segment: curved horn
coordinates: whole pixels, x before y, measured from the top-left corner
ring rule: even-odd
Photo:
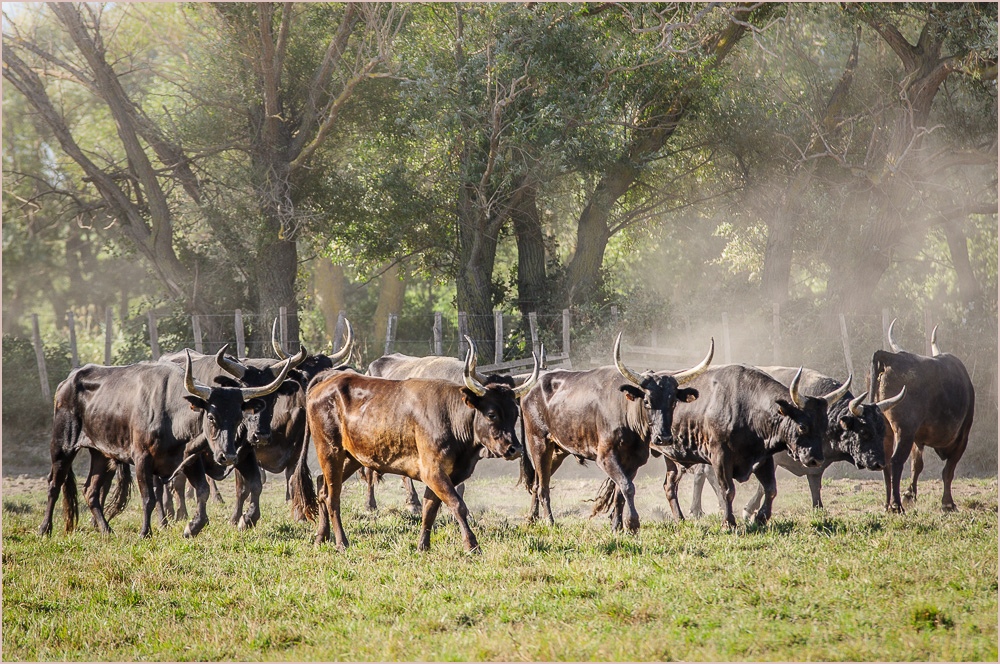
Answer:
[[[515,398],[521,398],[534,386],[538,379],[540,366],[539,360],[536,354],[532,351],[532,355],[534,362],[534,367],[531,375],[525,382],[513,389]]]
[[[802,370],[801,366],[789,386],[789,392],[792,403],[799,408],[804,408],[804,403],[798,389],[801,378]]]
[[[902,348],[896,343],[893,337],[893,329],[896,322],[895,317],[892,322],[891,322],[887,331],[888,342],[891,350],[897,353],[904,352]]]
[[[541,344],[540,351],[540,368],[547,369],[547,356],[544,344]]]
[[[890,409],[901,401],[905,395],[906,389],[905,384],[900,392],[894,397],[878,402],[875,404],[883,413]]]
[[[216,362],[225,371],[238,379],[242,379],[246,371],[246,367],[237,360],[230,359],[224,355],[228,347],[228,343],[219,350],[216,356]]]
[[[936,339],[936,335],[938,328],[936,324],[932,330],[931,339],[931,344],[932,356],[936,356],[940,354],[940,351],[937,345]]]
[[[281,347],[277,339],[277,334],[276,334],[278,323],[278,319],[277,316],[274,320],[272,327],[272,346],[277,358],[283,360],[288,358],[288,356]]]
[[[251,399],[267,396],[277,390],[285,379],[295,358],[287,358],[284,362],[279,376],[271,383],[262,387],[256,387],[240,388],[245,402]]]
[[[351,351],[351,347],[353,342],[353,329],[348,319],[345,316],[344,320],[346,328],[345,339],[343,346],[339,351],[335,352],[329,356],[334,365],[341,363],[341,361],[348,357]]]
[[[826,401],[828,405],[835,403],[841,399],[849,390],[853,379],[853,373],[851,373],[846,381],[837,389],[822,397]]]
[[[712,361],[714,354],[714,337],[710,337],[710,348],[708,353],[704,360],[693,368],[675,373],[673,375],[679,386],[687,382],[706,371]]]
[[[643,380],[641,376],[630,369],[625,365],[621,359],[621,339],[624,331],[621,331],[617,337],[614,346],[613,353],[615,365],[622,376],[638,386],[641,386]]]
[[[867,394],[863,394],[858,397],[850,401],[849,406],[849,410],[852,415],[856,417],[861,417],[863,413],[861,406],[862,402],[867,396]]]
[[[467,388],[479,396],[483,396],[486,392],[485,388],[479,380],[475,377],[476,355],[476,351],[474,343],[466,334],[465,339],[469,346],[466,358],[464,370],[464,382]]]
[[[202,399],[207,400],[209,399],[212,391],[210,387],[197,384],[194,380],[192,374],[192,362],[190,354],[190,350],[186,349],[185,384],[186,389],[192,394]]]

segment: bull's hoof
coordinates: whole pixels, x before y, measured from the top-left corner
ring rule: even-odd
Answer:
[[[411,515],[416,516],[422,516],[422,509],[420,505],[408,504],[406,507]]]
[[[762,526],[766,525],[770,518],[770,514],[763,514],[759,511],[754,518],[754,522],[758,525]]]
[[[744,509],[742,514],[742,518],[746,521],[748,521],[754,518],[754,513],[749,510],[745,509]]]
[[[482,555],[482,551],[479,545],[476,544],[470,548],[468,546],[466,549],[466,554],[472,556],[477,556]]]
[[[51,523],[44,523],[39,527],[38,532],[39,536],[47,537],[51,535],[52,528]]]
[[[139,535],[138,535],[140,539],[150,539],[151,537],[151,531],[148,529],[144,529],[139,532]]]
[[[213,498],[215,502],[221,505],[225,505],[225,501],[224,500],[221,496],[220,494],[215,494]]]
[[[695,519],[699,519],[703,517],[704,516],[704,512],[702,510],[698,509],[699,510],[692,510],[690,514],[691,517]]]
[[[905,511],[902,505],[898,503],[895,503],[887,506],[886,510],[888,513],[899,514],[904,514]]]
[[[202,523],[189,522],[185,527],[183,534],[183,538],[192,538],[197,536],[208,522]]]
[[[953,503],[942,503],[942,510],[945,512],[956,512],[958,507]]]
[[[254,528],[256,523],[255,521],[245,515],[239,519],[237,524],[237,528],[239,532],[243,532],[250,529]]]

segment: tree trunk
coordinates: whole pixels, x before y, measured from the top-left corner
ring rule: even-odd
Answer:
[[[491,221],[484,218],[479,209],[472,200],[475,195],[472,185],[465,185],[460,190],[458,212],[459,265],[456,281],[458,310],[467,313],[469,336],[476,342],[479,358],[493,358],[495,345],[495,329],[493,317],[493,293],[492,276],[495,263],[497,245],[496,230],[491,233]]]
[[[980,300],[982,292],[972,268],[968,250],[967,239],[961,227],[961,219],[950,219],[942,224],[956,273],[959,293],[962,302],[967,306]]]
[[[314,284],[314,293],[317,304],[323,314],[326,337],[332,342],[335,332],[339,312],[346,309],[345,288],[346,280],[342,266],[333,264],[330,260],[324,257],[318,257],[315,261]]]
[[[373,336],[368,348],[379,356],[383,354],[386,337],[388,319],[390,314],[400,314],[403,306],[406,287],[406,271],[397,263],[387,268],[381,277],[380,281],[378,301],[373,319]]]
[[[547,282],[546,274],[544,238],[537,202],[537,190],[535,186],[524,184],[519,190],[519,195],[511,215],[518,253],[518,267],[517,276],[518,294],[517,305],[522,315],[522,325],[525,337],[529,339],[528,314],[532,312],[548,313],[550,306],[550,298],[546,297]]]

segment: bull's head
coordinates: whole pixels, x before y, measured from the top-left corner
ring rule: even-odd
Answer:
[[[705,371],[710,364],[714,354],[714,338],[711,338],[709,352],[702,362],[690,369],[671,373],[649,371],[639,374],[628,368],[621,359],[621,340],[623,332],[619,332],[612,350],[617,371],[632,384],[619,386],[625,397],[631,401],[641,401],[649,423],[649,439],[651,446],[669,445],[672,439],[671,431],[674,408],[677,402],[690,403],[700,395],[696,389],[679,387]]]
[[[186,360],[184,384],[189,394],[184,397],[193,407],[203,412],[202,429],[214,460],[221,465],[231,465],[235,462],[237,454],[236,443],[236,432],[243,419],[244,412],[258,412],[265,407],[264,398],[276,391],[282,384],[289,370],[291,362],[286,360],[278,377],[268,384],[260,387],[210,387],[197,383],[192,376],[192,363],[189,351]]]
[[[823,463],[823,438],[827,425],[827,413],[829,405],[841,399],[848,392],[852,380],[850,376],[842,386],[826,395],[819,397],[807,396],[800,393],[799,388],[802,372],[800,368],[788,387],[790,402],[780,398],[775,401],[777,424],[776,437],[786,445],[791,456],[807,467],[817,467]]]
[[[885,454],[883,444],[885,433],[885,421],[882,413],[890,409],[905,397],[905,386],[897,396],[874,404],[862,404],[868,394],[862,395],[849,401],[844,408],[844,398],[830,406],[830,424],[834,445],[841,451],[850,455],[853,462],[859,469],[880,470],[885,467]]]
[[[283,365],[277,364],[266,368],[262,368],[242,362],[237,359],[225,355],[226,345],[216,355],[217,364],[240,382],[218,378],[215,382],[228,387],[241,387],[256,388],[270,385],[275,379],[275,370]],[[261,398],[261,407],[246,416],[243,423],[246,438],[254,443],[267,442],[271,436],[271,423],[275,402],[280,394],[292,394],[300,388],[299,383],[294,380],[279,382],[279,387]],[[285,356],[285,365],[291,370],[302,364],[308,355],[304,345],[295,356]],[[287,370],[284,375],[288,376]]]
[[[345,339],[342,348],[329,355],[319,354],[309,355],[302,361],[292,366],[307,376],[306,382],[323,370],[335,367],[347,361],[350,355],[354,338],[353,329],[348,319],[344,319],[346,327]],[[275,317],[272,327],[272,347],[278,359],[285,359],[289,356],[283,350],[277,338],[278,319]]]
[[[508,385],[496,382],[489,382],[484,385],[476,372],[476,350],[473,341],[466,335],[466,340],[469,345],[464,370],[464,386],[462,390],[465,404],[476,411],[473,423],[473,433],[476,441],[481,444],[492,454],[509,460],[517,458],[523,451],[514,429],[518,415],[517,400],[524,396],[537,382],[539,373],[539,360],[533,352],[534,365],[532,374],[520,385],[512,388]]]

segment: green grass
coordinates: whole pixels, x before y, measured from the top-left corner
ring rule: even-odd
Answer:
[[[99,538],[84,513],[77,533],[37,537],[43,502],[39,491],[3,495],[3,655],[5,660],[977,660],[997,661],[997,480],[958,480],[955,491],[960,511],[949,515],[936,509],[941,485],[923,483],[920,508],[900,517],[882,513],[879,481],[837,480],[825,484],[826,511],[811,511],[804,481],[781,480],[772,524],[725,532],[717,515],[678,524],[663,519],[665,504],[659,482],[649,477],[639,483],[640,536],[612,535],[604,518],[584,519],[600,481],[557,479],[553,497],[557,526],[526,525],[527,494],[509,478],[473,479],[466,492],[483,555],[466,556],[454,521],[440,518],[428,554],[417,553],[418,520],[400,511],[398,480],[389,477],[378,490],[383,507],[375,517],[361,510],[362,491],[352,480],[345,492],[345,524],[352,546],[344,553],[311,544],[313,525],[291,523],[278,481],[267,483],[261,523],[255,531],[239,534],[226,521],[231,506],[209,505],[212,522],[196,540],[183,541],[179,523],[140,542],[137,499],[112,524],[117,534]],[[230,501],[232,484],[223,483],[223,495]],[[715,508],[714,498],[706,492],[705,508]]]

